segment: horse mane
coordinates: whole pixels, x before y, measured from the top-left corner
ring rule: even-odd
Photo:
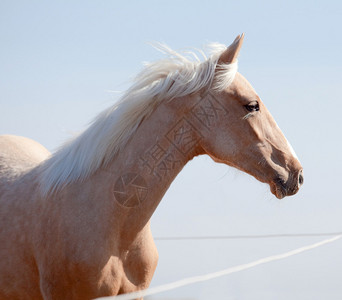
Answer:
[[[204,60],[200,60],[194,52],[186,52],[182,54],[171,49],[164,45],[159,44],[155,47],[168,56],[164,59],[146,64],[144,69],[137,75],[131,87],[126,91],[118,102],[97,116],[88,129],[75,138],[65,144],[47,160],[40,165],[41,170],[40,187],[42,194],[46,196],[57,191],[72,182],[85,179],[93,174],[102,166],[108,165],[126,144],[144,119],[150,115],[161,101],[165,101],[188,95],[206,88],[221,90],[225,88],[232,82],[237,71],[237,62],[230,64],[222,64],[217,68],[218,60],[221,54],[227,47],[221,44],[211,44],[209,47],[211,51],[209,58],[202,51],[198,52],[203,56]]]

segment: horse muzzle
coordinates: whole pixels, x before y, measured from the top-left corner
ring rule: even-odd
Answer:
[[[301,186],[303,185],[304,181],[303,171],[302,169],[297,172],[293,174],[295,175],[290,174],[289,178],[286,182],[282,179],[280,177],[276,177],[270,184],[270,188],[272,193],[279,199],[281,199],[285,197],[286,196],[291,196],[297,193]]]

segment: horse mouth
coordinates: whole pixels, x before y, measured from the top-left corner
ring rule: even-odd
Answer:
[[[286,194],[285,190],[281,187],[280,187],[273,183],[272,184],[271,182],[270,187],[272,194],[273,194],[279,199],[283,199],[286,195]]]
[[[275,180],[270,183],[270,187],[271,191],[278,199],[282,199],[287,196],[291,196],[296,194],[298,191],[301,185],[302,185],[303,179],[301,179],[300,178],[299,183],[292,184],[294,183],[290,184],[285,183],[282,179],[278,178],[275,179]]]
[[[283,199],[286,195],[287,197],[287,190],[284,185],[284,184],[281,180],[277,179],[276,180],[270,183],[270,187],[272,194],[273,194],[279,199]]]

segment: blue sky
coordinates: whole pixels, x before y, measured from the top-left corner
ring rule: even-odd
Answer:
[[[152,230],[155,236],[202,235],[224,235],[342,231],[342,207],[340,192],[341,148],[342,144],[339,111],[341,99],[342,59],[341,19],[342,5],[340,1],[67,1],[2,1],[0,3],[0,134],[15,134],[29,137],[41,143],[52,151],[72,135],[84,129],[99,112],[112,104],[129,85],[129,81],[142,67],[142,62],[158,59],[162,55],[147,44],[151,41],[161,41],[176,49],[191,47],[200,48],[208,42],[230,43],[236,35],[245,32],[246,36],[239,60],[239,70],[253,85],[294,147],[304,167],[305,183],[298,195],[279,201],[271,195],[267,186],[226,166],[213,163],[208,157],[200,157],[188,164],[168,191],[152,219]],[[298,257],[209,282],[177,290],[153,299],[290,299],[341,299],[342,287],[339,280],[342,276],[342,242],[337,242]],[[157,241],[160,261],[152,286],[185,277],[214,271],[315,242],[321,238],[291,238],[267,240],[183,241]]]

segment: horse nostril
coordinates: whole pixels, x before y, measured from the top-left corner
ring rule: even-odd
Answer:
[[[301,184],[302,186],[304,182],[303,171],[302,169],[299,173],[298,180],[298,184],[300,188]]]

